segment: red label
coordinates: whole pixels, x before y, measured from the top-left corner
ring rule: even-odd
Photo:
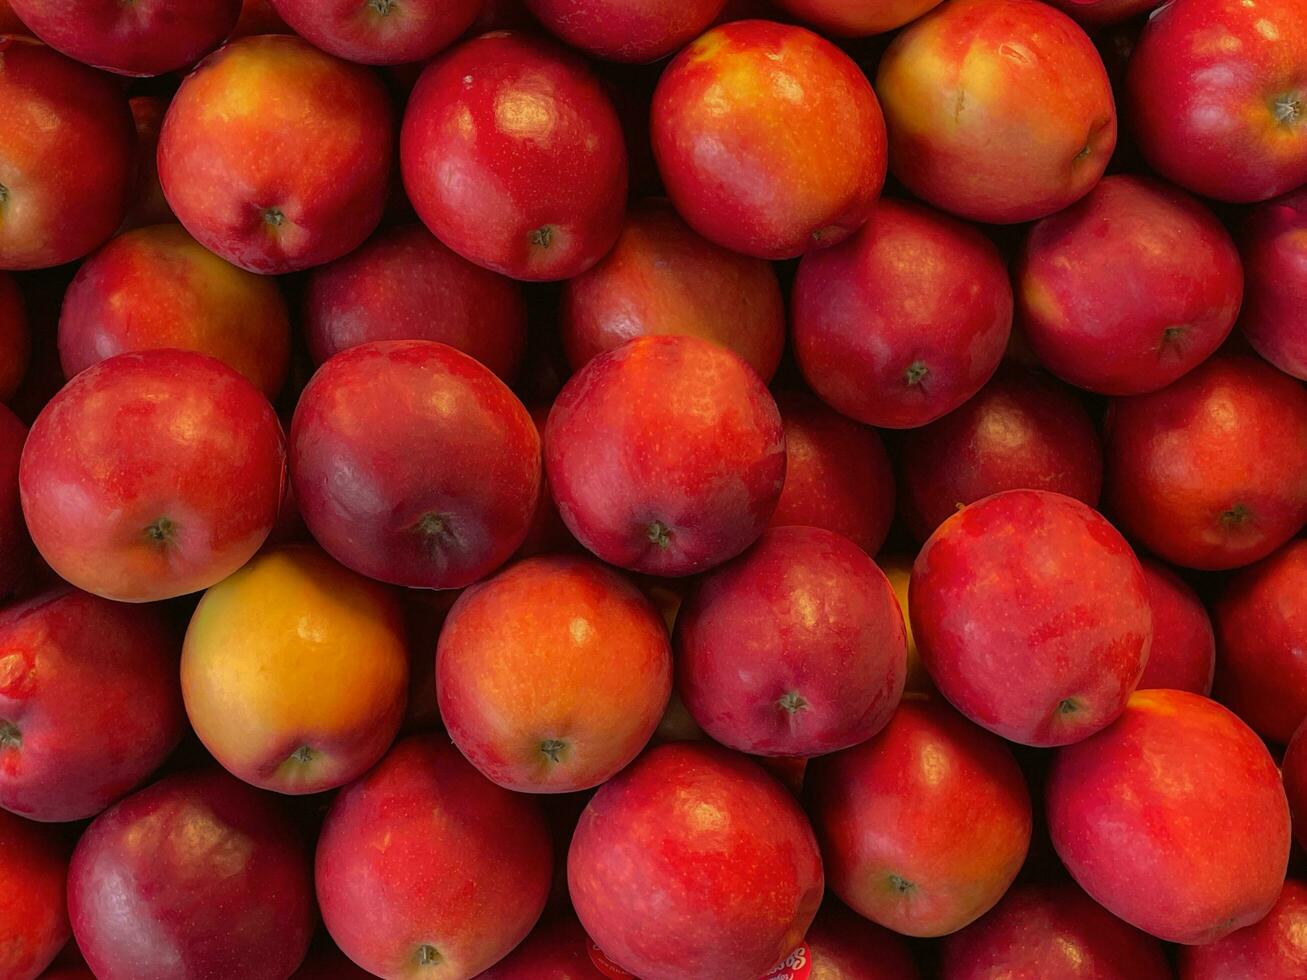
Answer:
[[[811,957],[806,945],[801,945],[792,953],[762,978],[762,980],[808,980],[811,972]]]
[[[609,959],[595,943],[591,942],[588,945],[588,950],[591,961],[599,972],[614,980],[635,980],[634,975],[625,970]]]

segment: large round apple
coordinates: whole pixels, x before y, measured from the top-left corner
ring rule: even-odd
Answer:
[[[367,64],[394,65],[425,61],[456,40],[471,27],[481,8],[481,0],[272,0],[272,5],[293,31],[323,50],[349,61]]]
[[[652,62],[674,53],[709,26],[725,6],[725,0],[524,0],[524,5],[545,27],[571,45],[593,56],[607,60],[625,62]]]
[[[1243,227],[1241,244],[1246,280],[1244,303],[1239,322],[1242,333],[1261,356],[1286,373],[1307,381],[1307,188],[1261,205],[1250,214]]]
[[[0,943],[0,975],[10,980],[36,980],[68,941],[70,933],[67,905],[65,897],[68,861],[65,847],[54,830],[34,824],[0,810],[0,878],[6,885],[0,892],[0,920],[3,924],[4,943]]]

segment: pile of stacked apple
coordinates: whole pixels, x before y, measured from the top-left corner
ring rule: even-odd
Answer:
[[[328,980],[338,978],[552,980],[1307,979],[1307,863],[1291,841],[1307,844],[1307,342],[1307,0],[876,0],[0,0],[0,980]]]

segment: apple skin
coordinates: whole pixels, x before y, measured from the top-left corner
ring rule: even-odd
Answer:
[[[1124,94],[1131,112],[1136,140],[1147,162],[1161,175],[1194,192],[1223,201],[1245,203],[1265,200],[1307,183],[1307,82],[1301,67],[1307,60],[1307,24],[1294,0],[1260,0],[1250,8],[1238,0],[1202,0],[1196,3],[1166,3],[1148,19],[1131,57]]]
[[[595,265],[610,250],[620,232],[628,185],[628,161],[620,121],[599,81],[578,57],[550,41],[512,32],[495,32],[465,42],[426,68],[413,91],[403,119],[400,153],[404,187],[419,217],[443,243],[478,265],[521,280],[555,280],[573,277]]]
[[[1078,500],[1048,491],[1014,490],[990,496],[957,512],[936,530],[915,560],[910,593],[911,618],[923,660],[938,689],[969,719],[1016,743],[1044,747],[1074,743],[1103,728],[1121,713],[1147,662],[1153,629],[1146,582],[1134,551],[1106,519]]]
[[[1173,974],[1159,942],[1106,912],[1072,882],[1057,881],[1051,883],[1018,885],[984,918],[943,941],[940,980],[1041,980],[1073,977],[1077,980],[1172,980]]]
[[[564,284],[558,323],[569,362],[573,369],[637,336],[669,334],[698,336],[733,350],[768,382],[776,372],[785,344],[785,306],[774,269],[767,261],[735,253],[705,240],[687,226],[667,201],[653,198],[632,207],[615,248],[594,268]]]
[[[0,403],[0,601],[5,600],[25,583],[28,569],[32,556],[32,547],[21,508],[19,489],[20,459],[28,431],[16,415]]]
[[[1282,371],[1297,378],[1307,380],[1307,188],[1258,206],[1250,214],[1242,227],[1241,244],[1246,284],[1243,308],[1239,323],[1243,335],[1260,355]]]
[[[31,357],[31,341],[25,304],[22,293],[14,277],[4,272],[0,272],[0,403],[6,402],[16,394],[23,383]]]
[[[500,786],[520,792],[566,793],[592,788],[608,780],[636,757],[652,737],[669,699],[672,683],[671,648],[662,618],[647,599],[624,578],[590,558],[555,556],[528,559],[465,591],[453,607],[441,632],[436,655],[436,686],[442,719],[454,743],[481,773]]]
[[[1018,488],[1058,492],[1094,507],[1099,501],[1103,479],[1103,451],[1097,430],[1077,395],[1043,373],[1006,362],[976,395],[947,415],[926,426],[904,433],[900,442],[900,515],[913,536],[923,541],[958,508],[999,492]]]
[[[485,576],[505,562],[521,544],[531,523],[541,488],[540,438],[525,407],[488,368],[448,346],[430,340],[372,342],[342,351],[319,369],[298,401],[291,430],[291,469],[295,494],[310,532],[342,564],[379,581],[419,588],[461,588]]]
[[[352,253],[309,274],[303,302],[303,325],[310,355],[318,365],[340,351],[372,341],[397,340],[431,340],[447,344],[479,360],[508,384],[516,377],[527,343],[527,311],[521,288],[514,282],[474,265],[446,247],[419,223],[385,229]]]
[[[154,601],[203,590],[241,567],[260,547],[276,522],[285,476],[285,445],[278,419],[262,394],[232,369],[205,355],[177,349],[119,354],[80,373],[51,400],[33,424],[20,463],[19,482],[24,515],[34,543],[50,566],[69,583],[106,598],[135,602]]]
[[[1110,407],[1105,428],[1106,502],[1120,527],[1135,540],[1170,563],[1194,569],[1217,570],[1239,567],[1268,556],[1296,533],[1307,520],[1307,393],[1299,383],[1251,356],[1216,355],[1162,391],[1115,400]]]
[[[275,11],[295,32],[326,52],[351,62],[375,65],[394,65],[425,61],[458,39],[473,23],[480,11],[480,0],[405,0],[401,4],[390,0],[271,0]]]
[[[584,810],[570,846],[568,865],[569,890],[579,919],[589,935],[610,959],[636,975],[667,980],[730,980],[763,974],[800,944],[820,905],[823,892],[822,860],[808,820],[787,789],[747,758],[706,742],[680,742],[654,747],[598,791]]]
[[[543,911],[550,887],[552,859],[550,837],[535,801],[499,788],[479,774],[444,737],[435,735],[403,739],[374,769],[338,794],[327,816],[318,845],[316,863],[317,894],[326,927],[343,952],[364,969],[388,980],[413,980],[428,973],[433,961],[448,980],[472,978],[505,956],[527,936]]]
[[[759,20],[744,20],[716,27],[685,48],[664,71],[653,97],[651,124],[653,152],[670,198],[689,225],[706,238],[731,250],[766,259],[790,258],[846,240],[866,220],[883,186],[886,169],[885,123],[873,89],[856,64],[830,42],[802,28]]]
[[[73,854],[68,881],[68,906],[76,943],[99,980],[196,980],[218,976],[258,980],[279,980],[290,975],[304,958],[314,929],[313,892],[309,863],[300,834],[277,801],[215,768],[170,776],[130,796],[100,815],[83,835]]]
[[[571,911],[545,916],[530,936],[508,956],[479,976],[477,980],[606,980],[607,975],[595,966],[589,952],[590,940]]]
[[[906,634],[897,600],[885,575],[859,546],[832,531],[809,527],[771,527],[749,551],[702,578],[677,615],[676,632],[677,688],[695,721],[718,743],[755,755],[809,757],[847,748],[869,739],[888,722],[902,696],[906,670]]]
[[[881,96],[890,136],[890,169],[913,194],[938,207],[972,220],[1001,224],[1029,221],[1059,211],[1084,195],[1098,182],[1116,145],[1117,117],[1108,77],[1098,53],[1085,33],[1066,14],[1035,0],[948,0],[898,34],[879,63],[875,90]]]
[[[68,822],[96,815],[155,772],[181,740],[185,726],[177,675],[178,638],[160,607],[114,603],[65,586],[0,611],[0,731],[10,734],[0,738],[0,806],[27,818],[47,822]]]
[[[919,980],[920,976],[909,947],[901,937],[855,914],[839,903],[828,899],[819,912],[804,940],[811,962],[810,980]]]
[[[839,412],[864,423],[891,428],[923,426],[958,407],[978,391],[996,370],[1007,346],[1013,315],[1012,291],[1005,264],[993,244],[977,230],[923,206],[905,201],[882,199],[858,234],[843,244],[805,256],[799,267],[792,296],[793,344],[800,368],[813,391]]]
[[[821,842],[831,890],[860,915],[904,935],[933,938],[953,932],[977,919],[1003,896],[1021,867],[1031,842],[1032,806],[1022,773],[1004,742],[971,724],[941,700],[912,695],[905,698],[886,727],[870,740],[841,752],[811,761],[808,776],[808,809]]]
[[[779,499],[785,476],[785,440],[779,411],[760,378],[738,356],[710,342],[687,336],[640,337],[593,359],[572,377],[554,402],[545,431],[545,456],[549,485],[562,518],[577,539],[600,558],[622,568],[665,576],[681,576],[705,570],[741,553],[764,531]]]
[[[1101,28],[1120,24],[1159,6],[1165,0],[1050,0],[1051,4],[1060,9],[1087,29]],[[1112,79],[1117,80],[1115,74]]]
[[[66,292],[59,321],[59,353],[65,375],[70,378],[104,359],[123,352],[167,348],[197,351],[215,357],[244,376],[270,398],[275,397],[286,379],[290,358],[291,330],[286,304],[275,281],[235,268],[200,245],[178,224],[162,224],[134,230],[115,238],[85,261]]]
[[[1122,716],[1109,728],[1056,753],[1046,782],[1046,808],[1052,841],[1064,866],[1092,898],[1114,915],[1160,939],[1190,945],[1210,943],[1267,915],[1281,891],[1290,849],[1289,809],[1275,762],[1257,735],[1226,708],[1196,694],[1171,690],[1136,691]]]
[[[774,0],[778,8],[812,26],[826,36],[856,38],[888,32],[911,22],[939,4],[940,0]]]
[[[1109,175],[1076,204],[1035,224],[1026,237],[1015,273],[1019,320],[1039,361],[1060,378],[1083,388],[1109,395],[1133,395],[1163,388],[1208,358],[1228,337],[1240,309],[1244,279],[1239,253],[1229,234],[1209,210],[1184,192],[1143,176]]]
[[[1307,721],[1304,721],[1289,742],[1282,760],[1282,777],[1293,818],[1294,835],[1300,847],[1307,848]]]
[[[0,810],[0,875],[6,886],[0,892],[0,921],[4,922],[5,942],[0,947],[0,975],[9,980],[35,980],[55,958],[71,935],[65,898],[68,856],[54,829],[41,826]]]
[[[676,52],[708,28],[721,12],[726,0],[525,0],[525,6],[548,30],[570,45],[594,57],[610,61],[646,63],[656,61]]]
[[[1208,697],[1212,690],[1216,657],[1216,644],[1212,621],[1203,603],[1194,590],[1169,568],[1152,559],[1142,558],[1140,562],[1146,583],[1153,624],[1153,638],[1147,664],[1137,689],[1179,689]]]
[[[0,36],[0,102],[6,106],[3,192],[5,219],[0,226],[0,269],[23,270],[57,266],[84,256],[109,238],[125,215],[134,167],[135,128],[126,98],[113,79],[63,56],[35,40],[14,36]]]
[[[891,463],[878,433],[833,411],[805,391],[791,390],[776,395],[785,434],[787,460],[785,480],[780,499],[771,518],[771,527],[796,526],[819,527],[845,536],[873,557],[887,538],[895,510],[895,481]]]
[[[1307,976],[1307,884],[1290,878],[1284,884],[1280,897],[1266,918],[1209,945],[1183,948],[1179,952],[1178,980],[1253,980]]]
[[[182,84],[170,106],[161,131],[158,155],[159,176],[167,201],[182,224],[204,247],[243,269],[264,274],[283,274],[323,264],[352,251],[372,233],[382,216],[392,162],[393,110],[381,80],[368,69],[332,58],[295,36],[264,34],[233,41],[205,60]],[[330,120],[330,125],[305,127],[304,119]]]
[[[136,129],[136,143],[134,177],[129,197],[129,205],[121,230],[129,230],[176,220],[166,200],[158,176],[158,144],[163,121],[171,99],[164,96],[135,96],[128,101]]]

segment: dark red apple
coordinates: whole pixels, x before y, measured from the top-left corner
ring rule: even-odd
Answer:
[[[0,272],[0,403],[7,402],[17,393],[25,377],[31,356],[31,343],[24,299],[15,279],[5,272]]]
[[[1093,423],[1077,395],[1043,373],[1008,363],[973,397],[946,416],[922,428],[904,433],[900,443],[900,512],[906,526],[918,540],[924,540],[957,509],[998,492],[1013,489],[1034,489],[1061,493],[1093,506],[1098,505],[1103,478],[1102,446]]]
[[[813,980],[919,980],[920,976],[909,947],[902,938],[856,914],[837,902],[827,901],[809,929],[804,942],[811,965],[808,976]]]
[[[450,345],[480,361],[508,384],[515,378],[526,347],[527,311],[519,285],[473,264],[450,250],[418,223],[384,230],[351,254],[311,273],[306,284],[303,309],[304,328],[310,356],[320,364],[339,351],[375,340],[432,340]]]
[[[726,980],[761,975],[799,946],[821,903],[823,888],[822,860],[808,820],[788,791],[769,774],[743,757],[704,741],[658,745],[597,791],[583,813],[569,852],[568,875],[571,898],[584,928],[606,956],[635,975],[670,980]]]
[[[56,956],[68,940],[70,932],[65,896],[68,861],[66,849],[53,831],[0,810],[0,880],[5,881],[0,893],[0,919],[4,941],[0,943],[0,975],[9,980],[35,980]]]
[[[590,953],[592,943],[573,914],[569,911],[545,917],[528,938],[508,956],[479,976],[477,980],[605,980],[608,975],[597,967]]]
[[[860,37],[887,32],[911,22],[938,4],[940,0],[774,0],[777,7],[811,25],[827,36],[840,37]]]
[[[413,588],[459,588],[483,577],[505,562],[522,543],[534,513],[541,484],[540,438],[525,407],[489,369],[451,347],[431,340],[375,342],[354,347],[333,357],[315,374],[296,406],[291,433],[291,471],[296,499],[311,533],[339,562],[369,577]]]
[[[170,101],[170,97],[142,95],[131,98],[129,104],[136,127],[136,143],[134,177],[129,197],[129,206],[122,226],[125,230],[176,221],[163,193],[158,174],[158,144],[163,121]]]
[[[724,7],[726,0],[525,0],[525,6],[545,27],[570,45],[598,58],[623,62],[652,62],[674,53],[709,27]]]
[[[873,738],[853,748],[811,761],[808,775],[809,809],[822,844],[831,889],[856,912],[897,932],[913,936],[940,936],[956,931],[982,915],[1004,895],[1022,865],[1030,843],[1032,822],[1030,797],[1018,765],[1002,741],[966,721],[943,702],[913,695],[906,698],[885,728]]]
[[[0,403],[0,602],[7,598],[24,583],[32,550],[21,507],[19,489],[20,460],[28,430],[12,412]]]
[[[1142,558],[1141,564],[1147,588],[1153,623],[1153,638],[1147,664],[1138,685],[1138,689],[1179,689],[1206,696],[1211,693],[1215,668],[1216,648],[1212,622],[1201,599],[1176,573],[1156,560]]]
[[[122,221],[127,207],[134,166],[135,128],[125,95],[113,80],[52,50],[37,41],[0,34],[0,101],[5,107],[4,160],[0,186],[0,269],[30,269],[56,266],[81,257],[107,240]]]
[[[10,0],[0,0],[0,33],[7,34],[28,34],[29,32],[27,28],[13,11]]]
[[[798,269],[792,299],[794,349],[804,377],[819,396],[842,414],[869,424],[894,428],[921,426],[958,407],[978,391],[995,371],[1007,346],[1014,304],[1006,267],[996,248],[977,230],[915,203],[882,199],[861,231],[844,244],[806,256]]]
[[[352,62],[379,65],[393,65],[424,61],[454,42],[470,27],[480,11],[480,0],[271,0],[274,9],[294,31],[324,51]]]
[[[1184,192],[1148,178],[1116,174],[1106,178],[1075,205],[1037,223],[1027,235],[1015,272],[1019,314],[1024,331],[1041,363],[1063,379],[1086,389],[1112,395],[1138,394],[1165,387],[1208,358],[1229,335],[1239,311],[1243,290],[1243,273],[1239,254],[1228,232],[1208,209]]]
[[[556,400],[545,431],[545,453],[549,484],[563,520],[580,542],[602,559],[624,568],[667,577],[703,571],[744,551],[766,528],[782,489],[785,472],[785,442],[779,411],[758,375],[736,355],[708,341],[686,336],[641,337],[594,359],[572,377]]]
[[[1282,371],[1300,379],[1307,379],[1307,190],[1301,190],[1283,198],[1263,204],[1252,211],[1243,226],[1241,244],[1245,275],[1244,303],[1239,322],[1242,333],[1259,354]]]
[[[68,876],[68,908],[78,946],[98,980],[172,980],[207,977],[240,977],[244,980],[281,980],[293,973],[305,956],[314,927],[312,879],[303,843],[279,802],[215,768],[171,776],[124,799],[96,819],[77,844]]]
[[[353,250],[374,230],[383,212],[392,160],[393,112],[381,80],[367,69],[332,58],[299,38],[283,35],[246,37],[225,46],[186,78],[170,105],[160,137],[158,161],[161,184],[174,214],[201,244],[226,260],[252,272],[278,275],[326,263]]]
[[[1180,948],[1178,980],[1265,980],[1307,976],[1307,884],[1292,878],[1286,881],[1278,901],[1264,919],[1208,945]]]
[[[595,265],[614,244],[620,231],[627,190],[627,157],[618,115],[599,82],[579,58],[551,42],[516,33],[494,32],[464,43],[425,69],[408,102],[401,139],[401,162],[405,189],[421,220],[450,248],[477,264],[520,280],[568,279]]]
[[[1136,691],[1122,716],[1111,727],[1057,752],[1046,780],[1046,808],[1052,841],[1063,864],[1089,895],[1114,915],[1159,938],[1189,945],[1211,943],[1266,916],[1281,892],[1290,848],[1290,813],[1274,760],[1256,734],[1226,708],[1196,694],[1171,690]]]
[[[285,475],[285,445],[278,419],[263,395],[239,374],[211,357],[189,351],[159,350],[117,355],[80,373],[45,408],[32,426],[22,457],[19,476],[23,511],[34,543],[52,568],[73,585],[109,599],[151,601],[203,590],[240,568],[261,546],[276,521]]]
[[[743,20],[719,26],[690,44],[664,71],[654,95],[651,120],[653,149],[664,183],[675,206],[691,227],[713,242],[739,252],[769,259],[789,258],[845,240],[865,222],[883,186],[886,169],[885,124],[874,91],[857,65],[829,41],[801,28],[760,20]]]
[[[1211,570],[1239,567],[1267,556],[1296,534],[1307,519],[1307,391],[1297,382],[1251,356],[1216,356],[1162,391],[1116,400],[1109,411],[1105,444],[1107,467],[1106,498],[1110,511],[1126,533],[1165,560],[1186,567]]]
[[[1160,5],[1160,0],[1051,0],[1052,4],[1065,12],[1089,30],[1122,24],[1141,14],[1152,10]],[[1118,81],[1116,73],[1109,72],[1112,76],[1114,82]],[[1127,30],[1131,25],[1125,24]],[[1133,30],[1137,34],[1138,28]]]
[[[337,795],[322,830],[316,857],[317,894],[325,925],[340,948],[361,967],[382,977],[415,978],[428,974],[472,978],[508,954],[530,932],[544,908],[551,880],[551,843],[541,814],[534,801],[495,786],[473,769],[443,736],[424,736],[401,740],[373,770]]]
[[[1307,848],[1307,721],[1304,721],[1290,741],[1283,757],[1282,768],[1283,781],[1292,813],[1294,835],[1300,847]]]

